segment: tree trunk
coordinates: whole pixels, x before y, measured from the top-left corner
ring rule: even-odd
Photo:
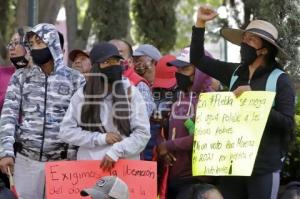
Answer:
[[[66,12],[67,24],[68,45],[68,47],[69,51],[75,48],[81,49],[83,50],[86,48],[87,42],[90,32],[92,25],[91,11],[91,7],[93,6],[92,0],[89,0],[88,6],[85,17],[84,18],[82,26],[82,29],[78,30],[78,19],[77,21],[78,10],[76,2],[76,0],[66,0],[65,3]]]
[[[20,27],[25,26],[28,24],[28,0],[19,0],[17,1],[16,14],[16,23],[15,21],[16,27]]]
[[[39,0],[39,10],[38,23],[49,23],[54,24],[56,21],[57,16],[60,8],[61,8],[63,1],[64,0],[51,0],[53,1],[45,0]]]
[[[92,26],[92,19],[91,12],[93,4],[93,0],[89,0],[89,4],[86,13],[82,26],[82,30],[78,30],[77,32],[77,36],[79,37],[76,41],[76,46],[77,46],[81,49],[85,49],[87,44],[88,38],[90,34]]]
[[[69,51],[73,49],[74,49],[76,36],[78,24],[77,17],[77,12],[78,14],[76,0],[66,0],[64,4],[66,11],[66,16],[67,30],[68,48]]]

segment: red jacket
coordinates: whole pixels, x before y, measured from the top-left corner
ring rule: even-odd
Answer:
[[[123,72],[123,76],[127,77],[134,86],[135,86],[139,83],[142,82],[146,83],[150,88],[150,85],[147,80],[146,80],[142,77],[137,74],[134,70],[133,67],[128,67],[128,69]]]

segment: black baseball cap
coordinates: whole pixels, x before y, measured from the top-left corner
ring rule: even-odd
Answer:
[[[107,42],[102,42],[94,45],[90,53],[90,57],[91,63],[92,65],[96,63],[101,63],[108,59],[108,58],[112,57],[116,57],[122,59],[124,58],[119,54],[119,53],[118,49],[112,44]]]

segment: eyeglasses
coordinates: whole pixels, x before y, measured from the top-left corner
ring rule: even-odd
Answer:
[[[17,41],[12,41],[8,43],[6,47],[9,49],[12,48],[14,48],[18,45],[24,45],[24,43]]]

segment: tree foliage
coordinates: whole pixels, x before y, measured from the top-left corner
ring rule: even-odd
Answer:
[[[12,11],[15,7],[15,2],[12,0],[6,0],[8,1],[3,1],[1,2],[0,11],[1,15],[0,26],[0,60],[3,64],[7,58],[7,54],[6,45],[7,42],[10,38],[13,31],[13,22],[14,14]]]
[[[96,36],[96,40],[108,40],[112,38],[123,38],[127,37],[130,20],[129,19],[129,0],[116,0],[112,1],[108,0],[57,0],[53,1],[43,0],[39,0],[38,3],[39,7],[38,14],[38,23],[45,22],[55,24],[59,9],[64,5],[66,9],[67,20],[68,38],[69,49],[76,48],[80,48],[85,49],[90,36]],[[0,63],[8,62],[7,51],[5,47],[13,33],[15,27],[27,25],[28,23],[28,0],[5,0],[0,5],[1,16],[0,21]]]
[[[286,184],[291,181],[299,181],[300,179],[300,93],[298,93],[296,106],[295,125],[295,137],[294,142],[290,145],[290,149],[287,155],[286,159],[285,164],[281,173],[282,179],[281,177],[282,184]]]
[[[157,0],[142,0],[144,1],[136,0],[132,0],[132,10],[133,30],[132,32],[134,41],[140,43],[149,43],[155,46],[163,52],[167,52],[173,49],[176,39],[177,32],[176,29],[176,21],[175,8],[179,0],[169,0],[165,1]]]
[[[280,57],[280,62],[285,66],[287,70],[295,80],[299,80],[300,75],[299,62],[300,30],[300,0],[288,0],[284,1],[280,0],[266,0],[262,1],[258,0],[241,0],[244,4],[244,16],[243,21],[239,18],[236,11],[235,18],[241,28],[245,28],[251,19],[261,19],[266,20],[270,22],[275,25],[279,33],[279,37],[278,41],[290,57],[287,59],[284,57]],[[231,0],[230,2],[233,10],[236,10],[235,3],[236,5],[237,0]]]
[[[113,38],[124,38],[128,37],[128,28],[130,23],[129,16],[129,0],[116,0],[112,1],[106,0],[69,0],[65,2],[66,13],[67,19],[68,43],[69,51],[75,48],[84,49],[89,48],[91,44],[97,41],[105,41],[109,40]]]
[[[181,49],[185,47],[190,44],[191,34],[192,30],[192,26],[194,23],[194,16],[200,4],[209,4],[216,8],[222,4],[224,0],[186,0],[184,1],[179,1],[179,2],[176,7],[176,16],[177,20],[176,25],[177,35],[175,47],[177,49]],[[214,41],[219,38],[219,34],[218,29],[217,27],[221,27],[223,23],[219,20],[213,22],[213,26],[211,23],[207,28],[209,29],[207,29],[211,36],[207,37],[207,41],[211,38]]]
[[[124,38],[128,35],[128,30],[127,28],[129,24],[129,0],[95,0],[90,2],[91,4],[91,16],[93,20],[93,29],[99,41],[105,40],[109,40],[113,38]]]
[[[8,63],[8,61],[6,45],[9,41],[13,33],[17,27],[27,25],[28,15],[27,11],[28,5],[28,0],[7,0],[1,1],[0,8],[1,17],[0,18],[0,64]],[[58,12],[63,0],[50,1],[46,0],[39,0],[39,18],[38,23],[42,22],[55,23]]]

